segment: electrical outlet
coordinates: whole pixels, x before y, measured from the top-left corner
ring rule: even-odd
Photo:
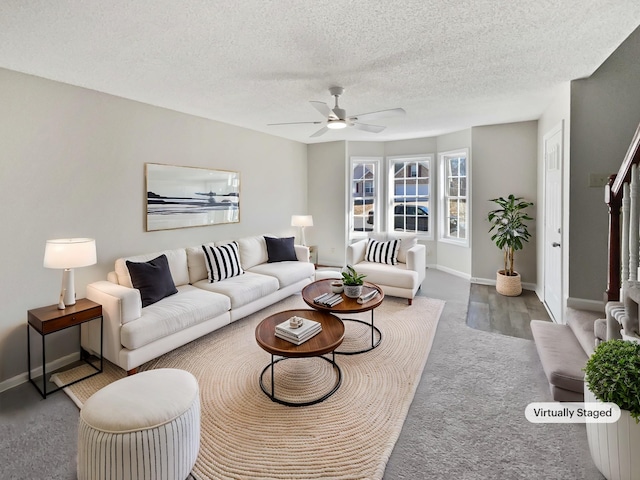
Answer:
[[[589,180],[588,187],[602,188],[607,184],[609,180],[610,174],[598,173],[589,173]]]

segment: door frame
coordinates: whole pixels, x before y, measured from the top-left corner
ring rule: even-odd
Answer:
[[[565,166],[566,162],[565,149],[565,143],[564,120],[559,120],[561,121],[551,128],[543,135],[542,144],[543,182],[543,205],[542,212],[544,216],[543,228],[542,265],[543,272],[542,279],[542,297],[543,303],[551,318],[557,323],[564,324],[565,304],[565,248],[567,240],[564,210],[565,202]],[[546,286],[546,282],[548,274],[546,267],[547,253],[547,222],[546,215],[548,186],[547,181],[547,140],[558,133],[560,133],[561,142],[560,149],[560,200],[561,250],[560,254],[561,258],[560,265],[560,318],[555,318],[547,304]]]

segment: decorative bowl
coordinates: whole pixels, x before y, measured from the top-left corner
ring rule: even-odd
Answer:
[[[335,281],[331,282],[331,289],[333,293],[342,293],[343,291],[343,285],[342,281]]]

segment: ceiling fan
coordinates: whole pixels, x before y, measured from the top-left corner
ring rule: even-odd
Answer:
[[[384,130],[386,126],[373,125],[359,122],[362,120],[371,120],[398,115],[403,115],[407,112],[402,108],[398,108],[360,114],[352,116],[347,116],[345,110],[339,107],[338,99],[344,92],[344,88],[340,87],[330,87],[329,92],[335,99],[335,105],[332,110],[326,103],[317,101],[310,101],[311,105],[321,114],[326,117],[326,121],[295,122],[267,124],[270,126],[279,125],[306,124],[325,124],[322,128],[309,137],[317,137],[323,135],[330,129],[340,129],[348,127],[354,127],[361,130],[373,133],[378,133]]]

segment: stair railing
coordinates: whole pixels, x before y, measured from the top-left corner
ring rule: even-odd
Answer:
[[[638,167],[640,160],[640,124],[634,135],[623,161],[617,174],[611,176],[605,188],[605,201],[608,205],[609,215],[607,289],[605,294],[606,300],[612,302],[620,300],[627,285],[638,283],[639,242],[640,230],[639,220],[640,210],[640,181]]]

